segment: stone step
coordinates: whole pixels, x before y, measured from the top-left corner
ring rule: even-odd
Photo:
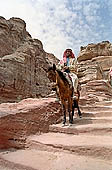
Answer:
[[[112,111],[83,111],[81,110],[83,118],[84,117],[112,117]],[[77,110],[75,113],[77,114]]]
[[[112,106],[98,106],[94,105],[96,106],[92,106],[86,105],[88,106],[80,106],[80,109],[83,111],[93,111],[91,112],[95,111],[93,112],[97,111],[96,112],[100,111],[100,112],[104,111],[108,111],[112,112]]]
[[[56,149],[64,151],[68,151],[71,153],[86,156],[98,157],[103,159],[112,160],[112,136],[102,136],[104,137],[97,135],[98,136],[79,135],[75,135],[56,133],[50,133],[49,131],[49,133],[38,135],[40,136],[33,136],[29,137],[28,141],[28,146],[31,148],[41,148],[44,150],[49,150],[50,152],[50,148],[52,150],[53,148]]]
[[[78,113],[77,115],[75,114],[73,118],[73,124],[77,125],[92,124],[98,123],[96,124],[101,123],[112,123],[112,117],[108,116],[109,117],[99,117],[101,116],[97,117],[85,117],[79,118]],[[61,123],[63,120],[63,116],[62,116],[59,123]],[[67,124],[69,119],[67,115],[66,120],[67,118]]]
[[[104,160],[97,158],[93,158],[88,156],[81,156],[79,151],[79,155],[77,155],[77,153],[79,150],[77,147],[73,149],[76,150],[76,154],[73,153],[72,149],[72,147],[70,152],[65,150],[67,150],[67,148],[66,147],[64,152],[64,150],[59,152],[53,151],[57,149],[56,148],[52,149],[52,151],[43,150],[37,149],[36,150],[34,146],[34,149],[17,150],[17,151],[3,153],[2,156],[4,159],[4,163],[0,164],[0,170],[45,170],[43,169],[48,170],[112,170],[112,164],[111,160]],[[81,148],[81,152],[84,152],[85,154],[84,148]],[[105,152],[103,157],[107,156]],[[99,154],[100,150],[97,154],[98,156]],[[35,144],[38,145],[38,143]],[[93,149],[92,152],[93,154]]]
[[[103,102],[98,102],[94,104],[97,106],[112,106],[112,101],[101,101]]]
[[[104,135],[108,136],[112,136],[112,123],[98,123],[92,124],[94,123],[89,124],[91,123],[87,124],[89,123],[85,124],[73,124],[72,126],[66,125],[63,127],[61,122],[60,124],[52,125],[49,126],[49,131],[52,132],[56,132],[68,134],[73,134],[78,135],[82,134],[85,135],[83,134],[94,135],[99,135],[103,136]]]
[[[6,160],[4,156],[7,155],[7,157],[9,153],[12,153],[12,151],[8,151],[10,150],[6,151],[2,151],[2,153],[0,153],[0,170],[37,170],[35,169],[30,166],[23,164],[17,163],[17,159],[16,161],[10,160],[12,159],[7,159],[7,158],[6,156]],[[13,151],[13,153],[17,152],[15,151],[17,150]]]
[[[110,123],[112,123],[112,117],[84,117],[80,118],[74,117],[74,121],[73,124],[78,125],[92,124],[94,124],[98,123],[96,124],[101,123],[107,123],[105,124]],[[68,118],[67,119],[68,121]]]

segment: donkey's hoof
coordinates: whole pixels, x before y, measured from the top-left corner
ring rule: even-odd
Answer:
[[[69,127],[70,127],[74,124],[71,123],[69,123]]]
[[[62,124],[62,127],[66,126],[64,125],[66,124]]]
[[[62,127],[67,126],[67,123],[63,123],[62,126]]]

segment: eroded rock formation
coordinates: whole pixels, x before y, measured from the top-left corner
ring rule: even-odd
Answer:
[[[2,17],[0,17],[0,81],[0,102],[10,102],[19,101],[22,99],[29,97],[44,97],[48,94],[49,94],[51,89],[49,83],[49,78],[48,80],[46,71],[49,65],[50,64],[55,61],[56,63],[58,60],[54,55],[46,53],[43,48],[42,42],[37,39],[32,39],[31,35],[26,31],[26,25],[24,21],[22,19],[18,18],[12,18],[8,20]]]
[[[108,80],[108,76],[109,70],[112,65],[112,47],[111,43],[107,41],[103,41],[103,42],[96,44],[89,44],[89,45],[85,47],[81,47],[81,50],[79,54],[78,61],[79,62],[78,67],[78,76],[80,81],[82,85],[82,90],[81,92],[82,98],[86,98],[88,102],[86,103],[92,103],[104,100],[110,100],[112,97],[112,89],[109,85]]]
[[[89,60],[95,57],[102,56],[112,56],[112,44],[108,41],[102,41],[101,43],[93,44],[94,43],[88,44],[89,45],[83,47],[83,46],[80,47],[80,51],[78,59],[79,63],[81,61]]]

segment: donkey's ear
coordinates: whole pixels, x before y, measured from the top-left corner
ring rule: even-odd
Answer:
[[[54,63],[53,65],[53,69],[55,72],[56,68],[56,65]]]

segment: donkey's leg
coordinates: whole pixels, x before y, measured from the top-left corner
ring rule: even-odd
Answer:
[[[79,106],[77,107],[78,111],[78,114],[80,118],[82,118],[82,114],[80,110]]]
[[[68,101],[68,106],[69,118],[69,123],[73,124],[71,123],[73,123],[73,118],[72,109],[73,101],[74,100],[70,99]]]
[[[72,118],[74,115],[74,103],[73,101],[72,108]]]
[[[64,117],[63,123],[65,126],[66,120],[66,109],[64,101],[62,105],[63,109]]]
[[[72,112],[72,116],[74,116],[74,109],[77,108],[78,108],[78,103],[76,99],[73,99]]]
[[[82,113],[81,112],[78,104],[78,100],[74,99],[74,103],[73,101],[74,105],[73,103],[75,109],[76,107],[78,110],[78,114],[80,118],[82,117]]]

